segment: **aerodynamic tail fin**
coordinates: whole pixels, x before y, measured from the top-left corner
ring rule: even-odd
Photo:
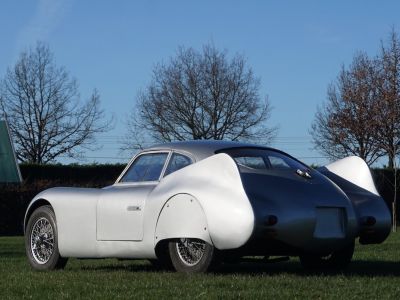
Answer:
[[[369,168],[365,161],[359,157],[355,156],[350,156],[327,165],[324,168],[342,178],[370,192],[374,194],[380,196],[376,188]]]

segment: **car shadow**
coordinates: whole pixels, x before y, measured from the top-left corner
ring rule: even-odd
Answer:
[[[116,271],[121,272],[121,271],[132,272],[168,272],[168,270],[164,270],[154,266],[149,262],[143,261],[139,261],[139,263],[134,262],[134,260],[128,261],[130,260],[124,260],[122,264],[120,262],[116,264],[104,265],[84,265],[80,267],[82,270],[93,271],[116,272]]]
[[[340,269],[308,270],[303,268],[299,262],[289,262],[269,264],[264,263],[244,263],[233,265],[224,264],[213,273],[218,274],[242,274],[259,276],[257,275],[267,275],[292,274],[302,276],[313,276],[317,275],[324,276],[333,276],[342,275],[346,276],[387,277],[400,276],[400,262],[361,260],[354,260],[346,269]]]
[[[353,260],[349,266],[343,270],[305,270],[298,261],[293,261],[274,263],[262,263],[262,262],[230,264],[222,264],[211,272],[216,275],[241,274],[249,276],[271,275],[290,274],[301,276],[344,276],[387,277],[400,276],[400,262],[367,260]],[[95,271],[95,270],[109,272],[123,271],[132,272],[172,272],[174,271],[161,269],[154,266],[149,263],[145,262],[137,264],[129,262],[121,265],[83,266],[80,269]]]

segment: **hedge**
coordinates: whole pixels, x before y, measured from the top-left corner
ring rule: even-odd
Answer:
[[[4,185],[0,187],[0,235],[21,235],[23,232],[23,221],[25,212],[31,199],[39,192],[43,189],[47,188],[47,185],[40,185],[36,184],[34,185],[24,185],[20,186],[16,185]]]
[[[30,184],[34,182],[42,180],[53,181],[57,181],[65,184],[84,185],[91,184],[95,186],[102,186],[112,184],[117,178],[122,171],[125,165],[121,164],[103,164],[99,165],[95,164],[91,165],[49,165],[27,164],[21,164],[20,167],[21,173],[25,184]]]
[[[4,185],[0,186],[0,235],[19,235],[23,234],[23,220],[26,209],[30,201],[36,194],[45,189],[56,186],[95,187],[103,187],[112,184],[124,168],[124,165],[30,165],[26,164],[20,166],[24,182],[22,185]],[[374,179],[378,190],[387,203],[390,210],[392,206],[393,196],[393,172],[385,169],[374,169],[373,172]],[[398,202],[400,198],[397,194]],[[398,213],[400,204],[399,202],[398,209]]]
[[[394,174],[393,170],[387,169],[372,169],[372,173],[374,178],[374,181],[378,191],[387,204],[391,211],[392,209],[392,205],[394,198]],[[397,206],[397,215],[399,220],[400,202],[400,170],[398,170],[397,179],[397,193],[396,197],[398,205]]]
[[[57,186],[94,187],[102,187],[113,184],[125,166],[121,164],[109,165],[48,165],[26,164],[21,164],[20,169],[24,181],[22,185],[0,185],[0,235],[19,235],[23,233],[23,220],[26,209],[29,203],[34,196],[45,189]]]

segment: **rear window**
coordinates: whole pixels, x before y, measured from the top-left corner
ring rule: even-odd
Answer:
[[[218,153],[225,153],[231,156],[239,166],[247,169],[260,170],[294,170],[308,168],[307,166],[292,158],[279,152],[273,151],[273,150],[253,148],[235,148],[233,149],[226,149],[218,151]]]
[[[174,153],[171,158],[165,172],[164,176],[166,176],[189,165],[192,163],[191,159],[188,157],[184,155],[176,153]]]

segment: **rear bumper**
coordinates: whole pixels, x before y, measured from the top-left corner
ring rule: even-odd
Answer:
[[[257,218],[257,223],[252,237],[246,245],[241,250],[244,255],[283,255],[296,256],[305,253],[315,253],[323,255],[341,249],[350,244],[359,237],[360,244],[374,244],[383,242],[386,238],[390,231],[390,222],[388,225],[387,218],[381,219],[376,215],[376,223],[365,224],[365,217],[360,217],[353,213],[349,212],[344,207],[316,207],[313,212],[303,212],[302,216],[298,213],[296,218],[280,215],[276,215],[277,223],[271,226],[265,224],[265,218]]]
[[[252,240],[268,244],[274,245],[276,240],[278,245],[286,245],[288,249],[292,249],[295,252],[304,252],[329,253],[335,250],[340,249],[354,241],[358,234],[359,228],[357,219],[354,213],[345,207],[333,207],[321,206],[310,209],[301,211],[297,210],[296,215],[290,214],[276,214],[277,223],[273,225],[266,224],[265,217],[258,216],[257,223]],[[271,249],[265,248],[269,251],[275,252],[272,245]]]

